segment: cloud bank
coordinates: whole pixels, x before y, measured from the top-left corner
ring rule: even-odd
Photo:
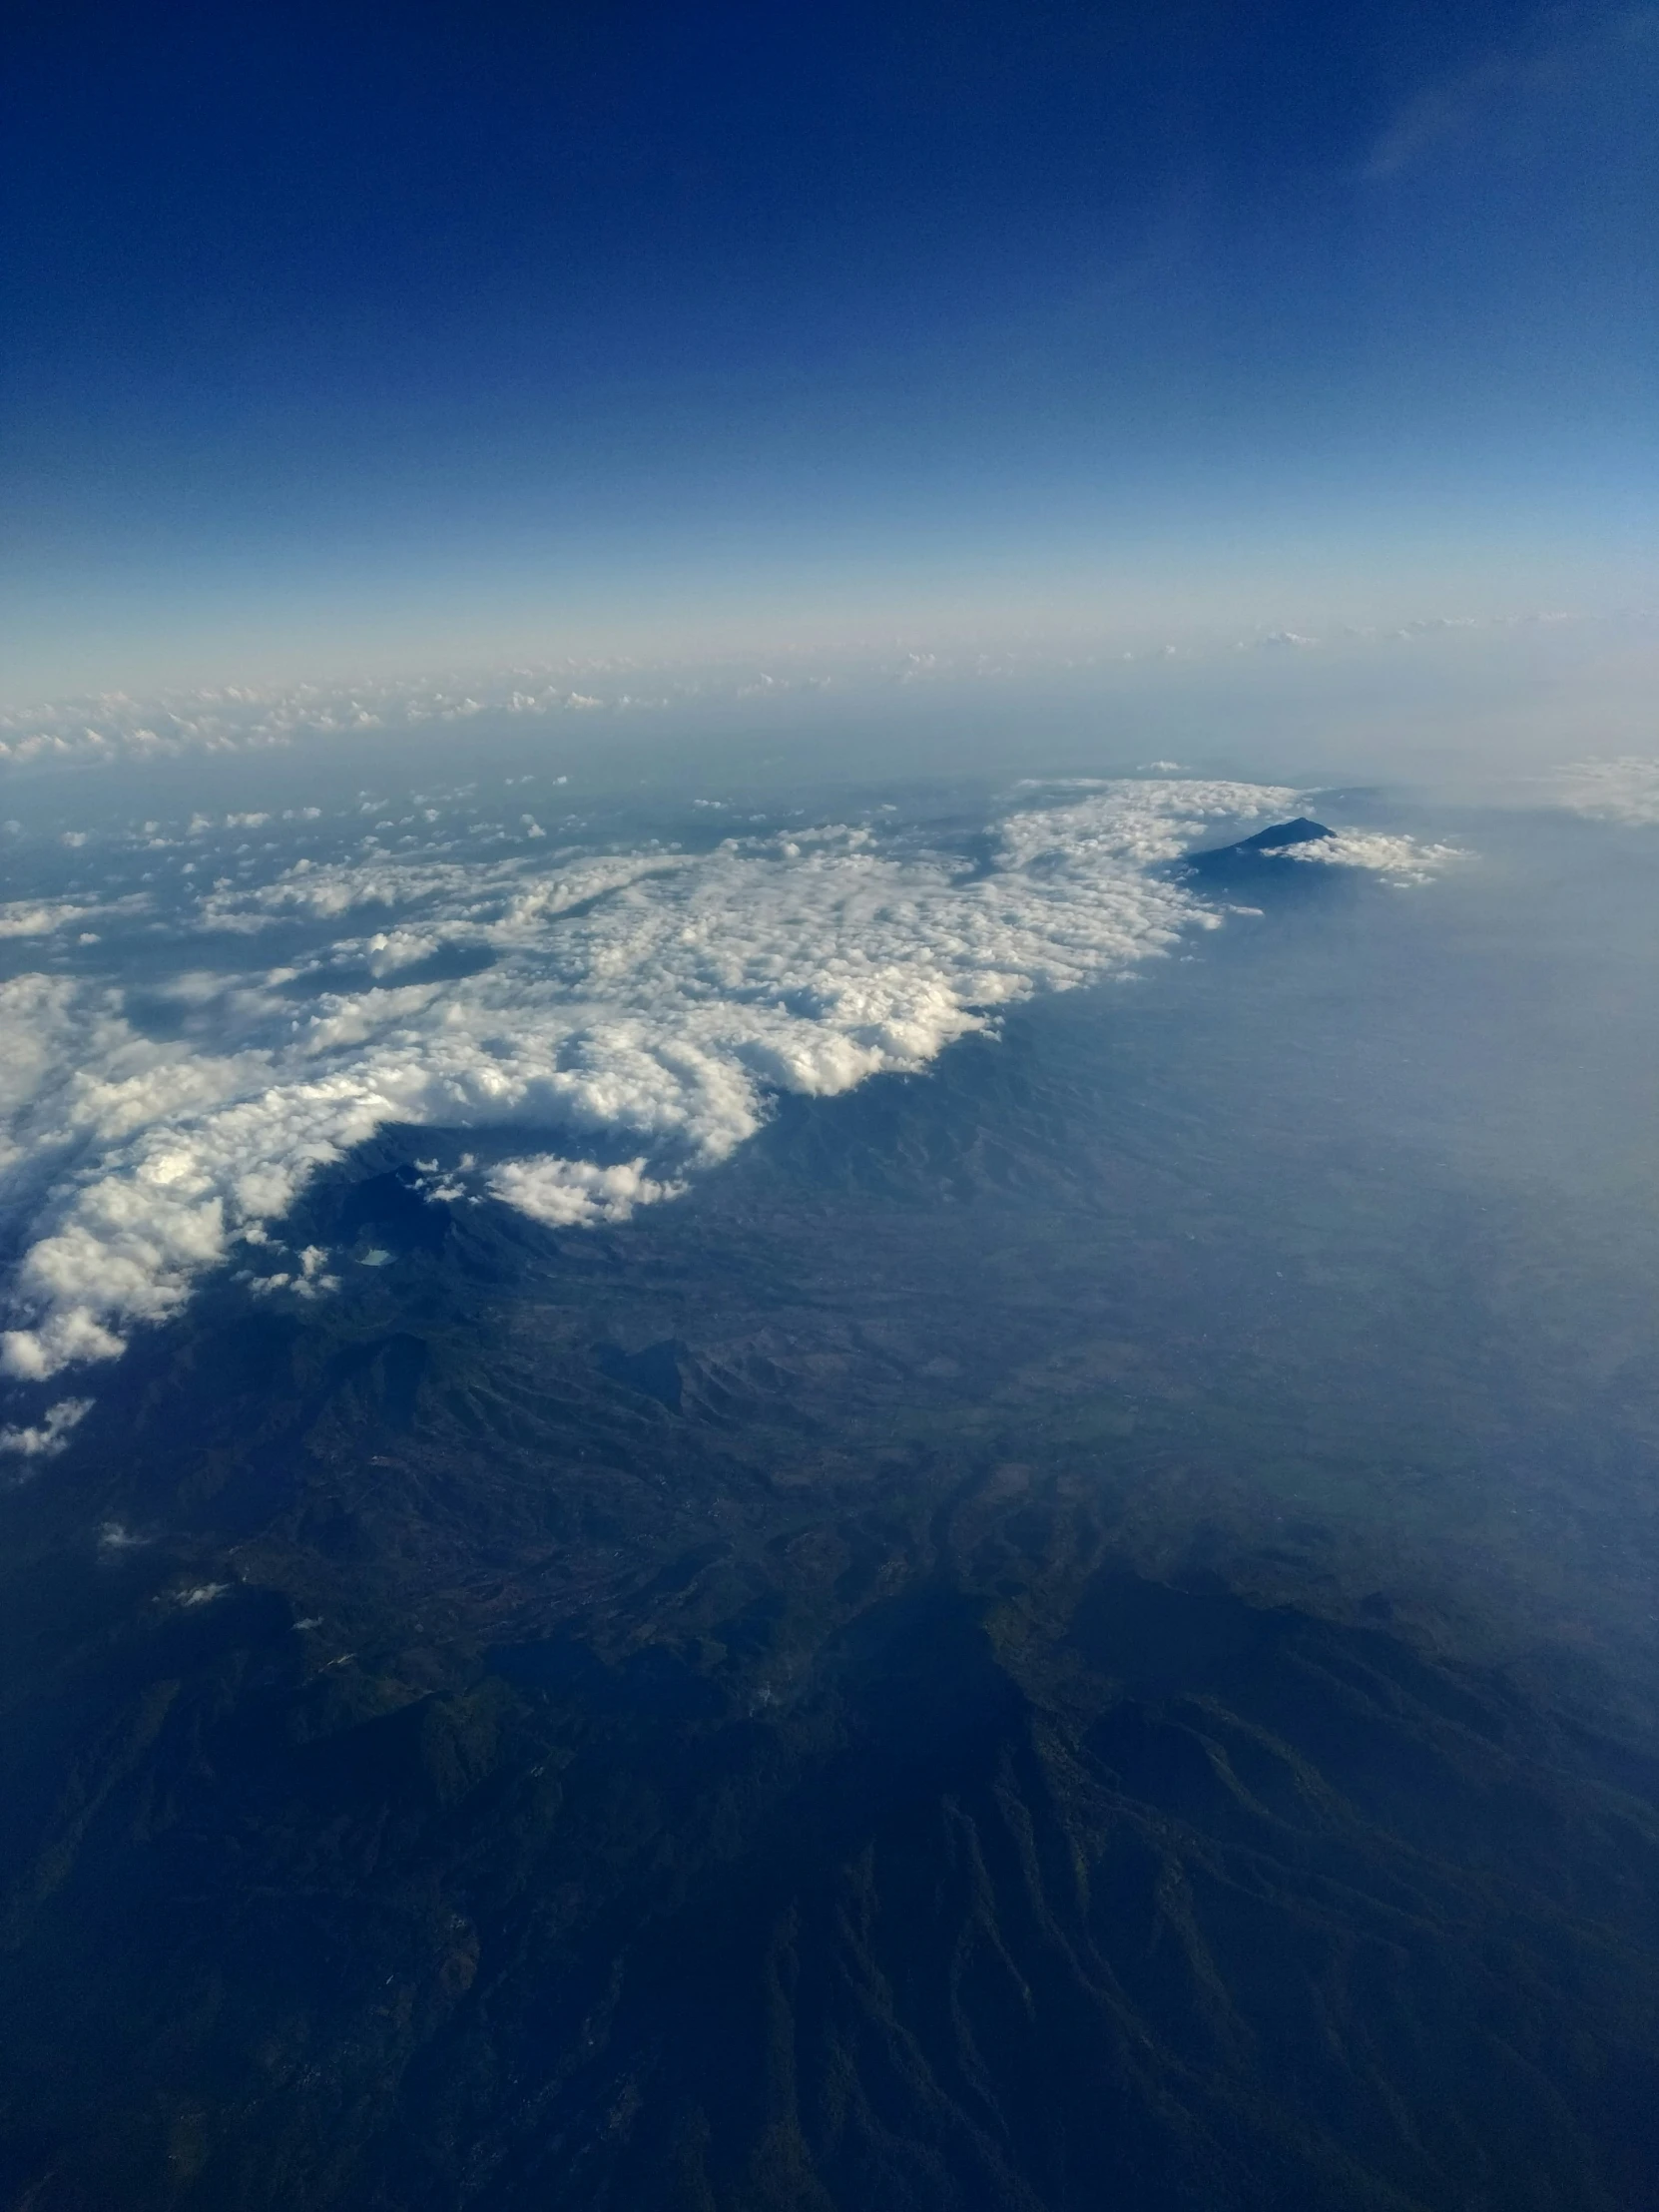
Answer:
[[[1633,827],[1659,826],[1659,759],[1627,756],[1575,763],[1558,772],[1553,793],[1558,805],[1590,818]]]
[[[1480,616],[1438,613],[1369,625],[1341,624],[1319,637],[1279,625],[1240,636],[1219,632],[1127,642],[1103,635],[1043,640],[1027,632],[992,649],[982,641],[924,650],[886,639],[849,638],[822,649],[791,645],[696,662],[593,657],[448,673],[299,682],[268,686],[229,683],[138,697],[118,692],[0,707],[0,771],[49,765],[85,766],[265,752],[310,741],[328,744],[464,726],[486,718],[542,728],[716,704],[726,707],[865,682],[881,687],[1024,682],[1133,665],[1172,670],[1247,654],[1341,654],[1362,645],[1391,650],[1455,636],[1503,638],[1577,622],[1578,616],[1537,610]]]
[[[0,1075],[0,1205],[23,1229],[0,1365],[30,1382],[120,1354],[132,1328],[177,1314],[203,1272],[235,1262],[257,1293],[319,1296],[332,1283],[322,1251],[288,1252],[274,1231],[312,1175],[388,1125],[536,1131],[523,1156],[451,1173],[432,1201],[490,1196],[559,1229],[622,1222],[635,1208],[671,1199],[759,1130],[777,1093],[837,1094],[882,1071],[916,1071],[1013,1002],[1123,972],[1221,918],[1163,865],[1224,826],[1293,812],[1298,794],[1264,786],[1175,780],[1111,783],[1011,814],[955,850],[922,847],[911,833],[835,826],[727,840],[707,852],[550,850],[465,862],[435,852],[289,860],[259,881],[216,880],[176,917],[164,998],[192,1012],[189,1033],[147,1026],[116,979],[35,972],[0,986],[0,1016],[16,1045]],[[1434,864],[1406,839],[1350,839],[1350,862],[1392,872]],[[246,946],[249,962],[230,973],[203,967],[203,944]]]
[[[612,707],[664,706],[668,699],[638,693],[638,677],[624,664],[569,663],[559,667],[517,668],[464,679],[420,676],[403,679],[302,683],[269,689],[243,686],[209,687],[140,700],[120,693],[0,709],[0,766],[178,758],[189,755],[258,752],[307,738],[335,739],[464,723],[484,714],[542,718]],[[604,696],[577,688],[602,674],[607,681]]]
[[[1426,843],[1408,835],[1350,830],[1322,839],[1278,848],[1279,856],[1316,865],[1354,867],[1367,869],[1399,886],[1424,883],[1463,855],[1458,847],[1443,843]]]

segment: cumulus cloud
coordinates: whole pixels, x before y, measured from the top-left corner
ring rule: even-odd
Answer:
[[[666,705],[668,701],[614,688],[628,665],[587,661],[536,668],[513,668],[464,679],[439,676],[297,684],[271,689],[231,685],[138,700],[123,694],[0,709],[0,765],[158,759],[264,750],[309,737],[340,738],[471,721],[482,714],[539,718]],[[229,816],[226,827],[265,828],[269,816],[255,812]],[[590,689],[597,677],[612,686],[603,692]]]
[[[656,1203],[682,1194],[685,1184],[647,1177],[644,1155],[629,1163],[604,1167],[585,1161],[541,1156],[503,1162],[486,1178],[492,1195],[537,1221],[557,1228],[625,1221],[637,1206]]]
[[[1633,756],[1574,763],[1558,772],[1552,793],[1557,805],[1588,817],[1632,827],[1659,826],[1659,759]]]
[[[84,901],[70,898],[0,901],[0,939],[50,936],[72,928],[80,930],[92,918],[129,917],[144,910],[151,902],[141,895],[108,902]]]
[[[66,1447],[70,1432],[91,1408],[91,1399],[62,1399],[50,1407],[39,1423],[24,1426],[10,1425],[0,1428],[0,1452],[31,1458],[53,1457]]]
[[[316,1247],[291,1257],[270,1233],[313,1175],[388,1125],[538,1131],[544,1140],[484,1171],[464,1162],[433,1197],[489,1196],[560,1229],[625,1220],[633,1209],[671,1199],[759,1130],[777,1093],[837,1094],[882,1071],[915,1071],[1018,1000],[1122,972],[1223,917],[1164,865],[1216,831],[1293,813],[1299,795],[1270,787],[1162,779],[1077,788],[1012,812],[964,849],[920,849],[905,831],[831,826],[729,839],[707,852],[532,850],[468,865],[420,853],[285,867],[268,883],[220,884],[197,900],[175,940],[177,995],[197,1026],[187,1035],[145,1033],[115,982],[32,975],[0,987],[10,1051],[0,1069],[0,1199],[21,1235],[0,1366],[26,1382],[118,1355],[133,1328],[176,1315],[204,1271],[234,1263],[261,1296],[317,1296],[336,1282]],[[202,969],[198,934],[308,932],[261,974],[216,977]],[[1404,877],[1442,849],[1350,832],[1331,856]],[[453,980],[399,980],[421,961],[459,949]]]
[[[298,1267],[257,1276],[248,1270],[244,1277],[254,1294],[266,1297],[287,1289],[302,1298],[311,1299],[339,1289],[338,1276],[324,1272],[328,1255],[322,1247],[306,1246],[298,1255]],[[245,1241],[256,1245],[269,1243],[262,1224],[252,1223],[244,1229]],[[389,1255],[382,1254],[377,1257],[381,1265]]]
[[[1463,856],[1460,848],[1448,844],[1419,840],[1406,834],[1350,830],[1325,838],[1278,848],[1284,857],[1314,864],[1353,867],[1371,871],[1397,885],[1421,884]]]

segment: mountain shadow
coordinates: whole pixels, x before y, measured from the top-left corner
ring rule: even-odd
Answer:
[[[0,2184],[39,2212],[106,2206],[416,2208],[830,2212],[1638,2212],[1659,2174],[1659,1777],[1641,1760],[1555,1721],[1498,1678],[1435,1663],[1391,1635],[1247,1603],[1218,1582],[1176,1588],[1106,1564],[1080,1584],[935,1572],[824,1619],[812,1638],[782,1593],[685,1642],[604,1649],[574,1635],[494,1649],[468,1677],[419,1695],[346,1671],[302,1681],[282,1668],[283,1624],[252,1596],[171,1626],[144,1682],[126,1676],[127,1728],[91,1736],[68,1826],[13,1899],[0,2002],[9,2059]]]

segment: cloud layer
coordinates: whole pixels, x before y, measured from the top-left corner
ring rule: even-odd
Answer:
[[[1298,795],[1269,787],[1171,780],[1109,784],[1011,814],[956,849],[925,848],[906,832],[834,826],[728,840],[711,850],[554,851],[462,861],[435,850],[276,863],[263,881],[220,879],[196,896],[171,939],[172,969],[148,993],[191,1011],[187,1033],[143,1021],[114,979],[33,973],[0,987],[0,1016],[17,1045],[0,1074],[0,1198],[24,1232],[0,1360],[11,1377],[32,1382],[119,1354],[132,1327],[176,1314],[203,1272],[236,1260],[257,1290],[314,1297],[329,1286],[325,1253],[288,1253],[274,1232],[311,1175],[388,1125],[536,1131],[542,1143],[434,1187],[433,1201],[488,1194],[558,1228],[621,1221],[636,1207],[668,1200],[757,1131],[776,1093],[837,1094],[882,1071],[917,1070],[1012,1002],[1120,972],[1220,918],[1162,865],[1225,826],[1293,812]],[[1351,839],[1350,861],[1396,874],[1433,863],[1404,839]],[[248,952],[234,973],[202,966],[204,943]]]
[[[1178,644],[1167,638],[1039,641],[1022,626],[1016,643],[925,648],[852,640],[821,650],[787,645],[756,658],[667,662],[627,658],[593,658],[391,678],[329,679],[266,687],[233,684],[194,688],[141,698],[118,692],[0,707],[0,771],[49,764],[84,766],[263,752],[309,740],[328,743],[466,726],[480,718],[537,726],[741,703],[869,682],[881,687],[1017,681],[1139,664],[1165,670],[1248,655],[1343,653],[1361,645],[1393,649],[1451,637],[1511,637],[1574,622],[1573,615],[1533,612],[1481,616],[1433,614],[1369,626],[1344,624],[1320,638],[1280,625],[1238,636],[1193,634]]]
[[[1299,862],[1367,869],[1397,885],[1421,884],[1462,856],[1460,848],[1444,843],[1427,843],[1405,834],[1350,830],[1322,839],[1280,847],[1283,857]]]
[[[1659,759],[1627,756],[1576,763],[1559,771],[1554,790],[1557,804],[1588,817],[1632,827],[1659,826]]]
[[[333,739],[464,723],[484,714],[539,718],[604,709],[668,705],[660,684],[641,695],[638,674],[623,664],[568,663],[558,667],[518,668],[465,679],[433,677],[292,684],[268,690],[242,686],[211,687],[140,700],[121,693],[0,710],[0,765],[164,759],[197,754],[256,752],[307,738]]]

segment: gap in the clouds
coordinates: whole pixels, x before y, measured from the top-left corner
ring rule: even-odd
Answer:
[[[601,1167],[622,1166],[640,1155],[640,1134],[623,1128],[551,1123],[453,1128],[393,1124],[340,1160],[316,1171],[286,1215],[267,1227],[284,1250],[321,1247],[344,1286],[354,1269],[385,1265],[374,1256],[389,1245],[394,1260],[412,1259],[457,1249],[456,1232],[461,1232],[472,1269],[509,1275],[524,1236],[592,1237],[596,1232],[584,1227],[551,1233],[490,1195],[489,1176],[502,1163],[527,1157],[577,1158]]]
[[[485,973],[497,963],[499,954],[486,944],[448,943],[397,968],[393,979],[398,987],[457,982]],[[285,988],[296,1000],[330,993],[351,994],[383,987],[387,980],[365,961],[338,960],[294,976]]]

